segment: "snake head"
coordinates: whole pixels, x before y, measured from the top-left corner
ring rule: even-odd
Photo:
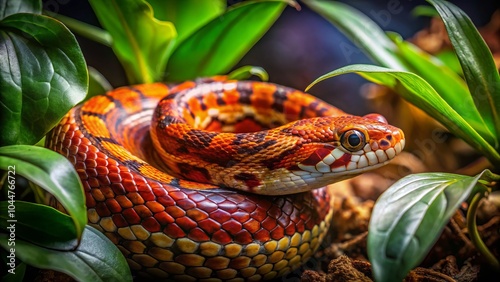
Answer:
[[[294,189],[305,190],[318,188],[359,174],[376,168],[386,164],[403,150],[405,144],[404,133],[399,128],[389,125],[381,115],[371,114],[363,117],[351,116],[320,118],[314,123],[314,133],[299,129],[295,132],[305,137],[300,149],[295,153],[299,156],[297,163],[288,168],[292,175],[290,177],[295,184]]]

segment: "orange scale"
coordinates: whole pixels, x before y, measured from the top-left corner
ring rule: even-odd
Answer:
[[[87,174],[91,177],[88,180],[88,184],[93,188],[98,188],[100,187],[100,183],[99,183],[98,179],[97,179],[93,177],[97,176],[97,172],[93,169],[88,169],[86,170]]]
[[[211,201],[217,204],[222,202],[226,200],[226,198],[220,195],[214,194],[211,195],[207,197],[210,201]]]
[[[99,95],[101,96],[95,96],[88,101],[88,102],[83,104],[81,108],[84,111],[99,114],[105,114],[116,107],[116,105],[112,102],[110,102],[109,98],[103,95]]]
[[[248,267],[249,258],[244,256],[240,256],[231,260],[228,266],[228,268],[240,269]]]
[[[112,183],[120,183],[122,180],[121,176],[119,176],[121,175],[115,172],[109,172],[108,175],[108,177]]]
[[[114,199],[106,199],[105,204],[106,202],[106,205],[111,212],[115,214],[120,213],[122,210],[122,208],[120,204]]]
[[[85,193],[85,196],[87,209],[92,208],[94,208],[96,206],[96,202],[95,200],[90,193]]]
[[[305,226],[304,222],[300,221],[301,222],[297,222],[295,226],[297,232],[302,233],[306,230],[306,226]]]
[[[144,204],[144,200],[138,193],[132,192],[130,193],[128,193],[127,196],[131,202],[135,205],[140,205]]]
[[[111,213],[110,211],[104,202],[98,202],[95,207],[96,211],[100,217],[106,217],[111,215]]]
[[[294,210],[294,206],[290,201],[286,201],[281,207],[281,210],[284,214],[288,215],[288,216],[292,214]]]
[[[122,180],[121,182],[123,186],[128,192],[137,192],[137,186],[136,186],[134,181],[130,179],[123,179]],[[123,174],[122,177],[123,178]]]
[[[176,206],[168,206],[165,208],[165,212],[166,212],[174,218],[178,218],[182,217],[186,215],[186,212],[182,209]]]
[[[271,238],[275,240],[279,240],[284,237],[285,229],[283,227],[279,226],[278,227],[271,231],[270,234]]]
[[[103,186],[107,186],[111,185],[111,182],[107,176],[107,174],[101,174],[102,171],[99,171],[99,169],[97,169],[99,175],[97,177],[98,180],[102,187]]]
[[[175,222],[175,219],[167,213],[165,212],[159,212],[154,215],[154,218],[162,225],[164,225],[169,224]]]
[[[99,166],[97,167],[96,168],[97,174],[100,176],[106,176],[107,179],[107,176],[109,172],[109,171],[106,166]]]
[[[156,200],[156,196],[150,191],[140,191],[139,193],[144,200],[145,201],[152,201]]]
[[[234,125],[234,132],[236,133],[240,133],[255,132],[263,130],[262,126],[254,121],[253,119],[248,118],[239,122]]]
[[[196,204],[194,202],[187,198],[176,201],[176,205],[177,205],[183,209],[186,210],[188,210],[196,207]]]
[[[142,225],[147,231],[152,232],[157,232],[161,231],[161,227],[157,220],[153,217],[148,217],[150,218],[146,218],[142,221]]]
[[[168,87],[165,84],[161,83],[154,83],[150,84],[142,84],[133,86],[133,89],[134,88],[140,91],[145,96],[153,98],[161,98],[167,95],[170,91]]]
[[[121,183],[112,183],[110,186],[115,193],[115,194],[119,195],[123,195],[127,193],[125,189]]]
[[[212,239],[215,243],[219,243],[220,244],[225,245],[233,241],[230,235],[224,230],[219,230],[212,234]]]
[[[221,226],[219,223],[214,220],[210,218],[208,218],[198,222],[198,226],[206,232],[206,233],[211,234],[215,233],[218,230],[220,230]]]
[[[170,193],[169,192],[169,196],[173,198],[172,199],[176,202],[177,202],[183,199],[187,198],[186,194],[180,191],[175,191]]]
[[[175,223],[171,223],[173,224],[168,224],[163,230],[164,233],[172,238],[182,238],[186,236],[185,232]]]
[[[78,151],[78,146],[72,145],[68,146],[67,145],[70,155],[76,155],[76,154]]]
[[[187,216],[194,220],[198,222],[209,217],[209,214],[199,209],[193,208],[186,211]]]
[[[238,209],[237,205],[234,203],[228,200],[226,200],[218,205],[220,209],[222,209],[230,213],[233,213],[237,211]]]
[[[175,204],[175,202],[170,196],[166,195],[164,196],[157,196],[157,199],[156,199],[161,205],[166,206],[171,206]]]
[[[143,205],[136,205],[138,206],[134,206],[133,208],[137,214],[140,218],[147,218],[153,216],[153,214],[149,208],[147,206]]]
[[[268,230],[264,229],[260,229],[260,230],[254,233],[254,237],[257,241],[258,240],[262,242],[265,242],[270,240],[270,232]]]
[[[83,181],[89,178],[88,177],[88,176],[85,170],[79,169],[77,169],[77,173],[78,173],[80,179]],[[85,183],[87,183],[87,186],[88,184],[86,180]]]
[[[139,94],[140,93],[138,93],[127,88],[120,88],[114,91],[113,91],[111,96],[115,99],[119,101],[121,105],[121,109],[125,110],[128,114],[132,114],[138,112],[142,110],[142,104],[139,102],[141,98]]]
[[[200,202],[206,199],[207,198],[203,195],[199,193],[190,193],[188,196],[188,198],[195,202]]]
[[[132,225],[133,224],[138,224],[141,222],[141,218],[140,217],[133,208],[127,208],[129,209],[124,209],[122,212],[122,214],[127,222]]]
[[[205,103],[206,108],[218,108],[219,106],[218,101],[217,103],[218,95],[215,93],[211,92],[204,96],[202,101],[204,105]]]
[[[73,136],[71,139],[71,143],[76,146],[79,146],[81,143],[81,138],[77,136]]]
[[[80,149],[76,155],[76,160],[77,162],[81,162],[85,160],[87,157],[87,155],[83,152],[81,152]]]
[[[115,195],[111,188],[109,187],[103,187],[101,186],[100,190],[104,197],[108,199],[110,198],[114,198],[115,196]]]
[[[91,190],[91,188],[87,181],[84,181],[82,182],[83,186],[84,192],[90,192]]]
[[[267,214],[271,217],[275,218],[279,218],[282,214],[281,208],[277,206],[273,206],[268,209]]]
[[[238,232],[239,233],[234,234],[234,240],[236,243],[243,244],[249,244],[253,242],[252,236],[247,230],[243,229]]]
[[[153,213],[157,213],[165,210],[165,207],[159,203],[153,200],[149,200],[151,201],[147,201],[145,204]]]
[[[112,219],[115,225],[119,228],[124,227],[128,227],[129,225],[127,221],[125,219],[121,214],[114,214],[112,217]]]
[[[177,218],[175,222],[177,223],[179,227],[180,227],[184,230],[190,230],[196,227],[197,225],[197,223],[188,217],[186,216],[178,218]]]
[[[285,228],[284,232],[286,235],[291,236],[296,232],[296,227],[294,223],[291,223]]]
[[[231,219],[223,223],[222,224],[222,228],[228,232],[229,234],[234,235],[238,233],[238,232],[242,230],[242,224],[239,222],[233,219]]]
[[[204,241],[209,241],[210,239],[210,238],[201,228],[197,227],[196,227],[189,231],[188,238],[189,238],[195,241],[201,242]]]
[[[258,206],[254,203],[250,201],[246,201],[248,202],[243,202],[238,204],[238,208],[248,213],[250,213],[254,211],[257,207]]]
[[[232,218],[233,218],[238,221],[242,223],[243,223],[249,219],[250,217],[250,215],[246,212],[240,211],[236,211],[231,214]]]
[[[255,211],[254,211],[249,215],[253,218],[259,221],[263,221],[267,216],[267,209],[261,208],[263,207],[258,206]]]
[[[223,223],[229,220],[231,217],[230,213],[220,209],[213,211],[210,213],[210,217],[215,220],[222,224]]]
[[[290,224],[290,220],[289,216],[280,216],[277,220],[277,221],[279,225],[285,227],[283,226],[288,226]]]
[[[270,231],[274,229],[277,225],[277,220],[271,217],[267,217],[261,222],[261,226],[267,230]]]
[[[260,222],[252,218],[250,219],[244,223],[243,224],[244,229],[248,230],[252,234],[256,232],[261,228],[260,223]]]

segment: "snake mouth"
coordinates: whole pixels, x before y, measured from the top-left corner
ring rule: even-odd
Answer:
[[[294,175],[301,176],[315,174],[328,174],[339,175],[343,174],[347,175],[358,174],[385,164],[392,159],[403,150],[406,141],[402,139],[391,147],[384,150],[380,148],[373,150],[373,146],[366,144],[363,149],[355,152],[349,152],[341,148],[341,147],[329,148],[330,146],[316,150],[315,155],[298,164],[296,169],[292,171]]]

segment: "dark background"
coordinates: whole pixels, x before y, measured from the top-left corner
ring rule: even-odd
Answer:
[[[334,27],[320,16],[308,9],[306,5],[301,4],[302,9],[298,11],[291,7],[287,7],[279,18],[271,28],[240,62],[237,66],[248,65],[261,66],[270,74],[270,81],[302,90],[320,75],[343,66],[356,63],[371,63],[371,61]],[[415,6],[427,4],[425,1],[399,0],[372,1],[366,0],[354,0],[352,1],[342,1],[360,10],[374,20],[386,31],[395,31],[407,39],[419,30],[427,26],[429,19],[425,17],[415,18],[410,13]],[[371,111],[361,96],[362,86],[367,81],[356,75],[350,74],[340,76],[323,82],[312,89],[311,93],[348,112],[359,115]],[[127,84],[124,72],[110,48],[77,36],[88,64],[99,70],[115,88]],[[88,2],[80,0],[44,0],[44,9],[61,14],[98,26],[100,26]],[[499,1],[472,1],[462,0],[453,2],[467,13],[478,27],[485,25],[489,20],[493,12],[500,7]],[[387,8],[390,2],[401,7],[398,14],[389,14]],[[229,0],[227,4],[231,5],[241,1]],[[351,53],[345,52],[352,49]]]

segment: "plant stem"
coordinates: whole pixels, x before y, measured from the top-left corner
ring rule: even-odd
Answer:
[[[104,30],[94,26],[60,14],[52,14],[51,12],[50,16],[55,18],[60,21],[65,25],[72,31],[82,36],[106,46],[111,47],[112,43],[112,39],[108,32]]]
[[[470,204],[469,208],[467,212],[467,226],[470,236],[472,242],[476,247],[480,253],[484,256],[486,260],[492,267],[498,271],[500,271],[500,263],[490,251],[481,238],[478,231],[476,221],[476,213],[479,206],[480,200],[484,197],[485,193],[478,193],[474,195],[474,196]]]

